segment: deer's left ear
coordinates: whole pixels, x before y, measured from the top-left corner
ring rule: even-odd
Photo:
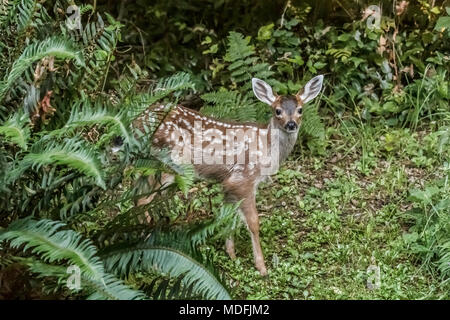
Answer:
[[[304,88],[297,93],[297,97],[298,95],[303,103],[304,104],[305,104],[315,98],[320,92],[322,88],[323,79],[324,77],[323,75],[319,75],[310,80],[305,86]]]
[[[253,91],[256,97],[261,101],[271,106],[276,99],[276,98],[273,93],[271,86],[262,80],[256,78],[252,78],[252,85]]]

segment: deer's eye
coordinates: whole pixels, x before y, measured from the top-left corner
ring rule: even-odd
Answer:
[[[298,108],[297,110],[298,114],[302,114],[302,108]]]
[[[281,109],[277,108],[275,111],[276,115],[279,116],[281,115],[282,111]]]

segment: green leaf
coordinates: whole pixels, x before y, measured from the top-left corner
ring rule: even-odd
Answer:
[[[268,40],[271,38],[274,25],[272,22],[271,24],[264,26],[260,27],[259,31],[258,29],[258,34],[257,39],[260,40]]]
[[[446,16],[447,17],[441,17],[437,20],[436,25],[434,29],[435,30],[439,31],[443,31],[446,29],[450,29],[450,17]]]
[[[289,58],[288,61],[296,64],[300,66],[302,66],[304,63],[304,61],[301,56],[298,55],[293,58]]]
[[[410,233],[404,233],[402,236],[403,239],[407,244],[416,242],[419,237],[418,233],[417,232],[414,232]]]
[[[430,186],[425,188],[425,190],[422,190],[414,189],[410,191],[410,199],[416,202],[422,203],[425,204],[431,203],[432,199],[432,197],[440,192],[440,189],[435,186]]]
[[[327,64],[323,62],[318,62],[314,63],[313,67],[314,65],[314,69],[315,68],[319,70],[326,66]]]

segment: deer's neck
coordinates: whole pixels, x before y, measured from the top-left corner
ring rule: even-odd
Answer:
[[[289,155],[292,151],[295,145],[298,135],[298,131],[292,132],[288,132],[286,131],[278,125],[274,119],[275,118],[271,118],[271,120],[268,126],[269,129],[278,129],[279,145],[279,157],[280,163],[284,161]]]

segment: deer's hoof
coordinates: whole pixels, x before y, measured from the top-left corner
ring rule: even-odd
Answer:
[[[261,276],[264,277],[268,277],[268,273],[266,268],[261,269],[259,271]]]
[[[261,276],[265,277],[268,276],[268,273],[266,268],[264,264],[261,266],[262,265],[257,265],[256,267],[258,270]]]
[[[231,260],[235,260],[236,259],[236,255],[234,251],[227,251],[228,254]]]
[[[226,242],[226,251],[229,256],[232,259],[230,260],[235,260],[236,258],[235,250],[234,248],[234,244],[233,240],[227,239]]]

